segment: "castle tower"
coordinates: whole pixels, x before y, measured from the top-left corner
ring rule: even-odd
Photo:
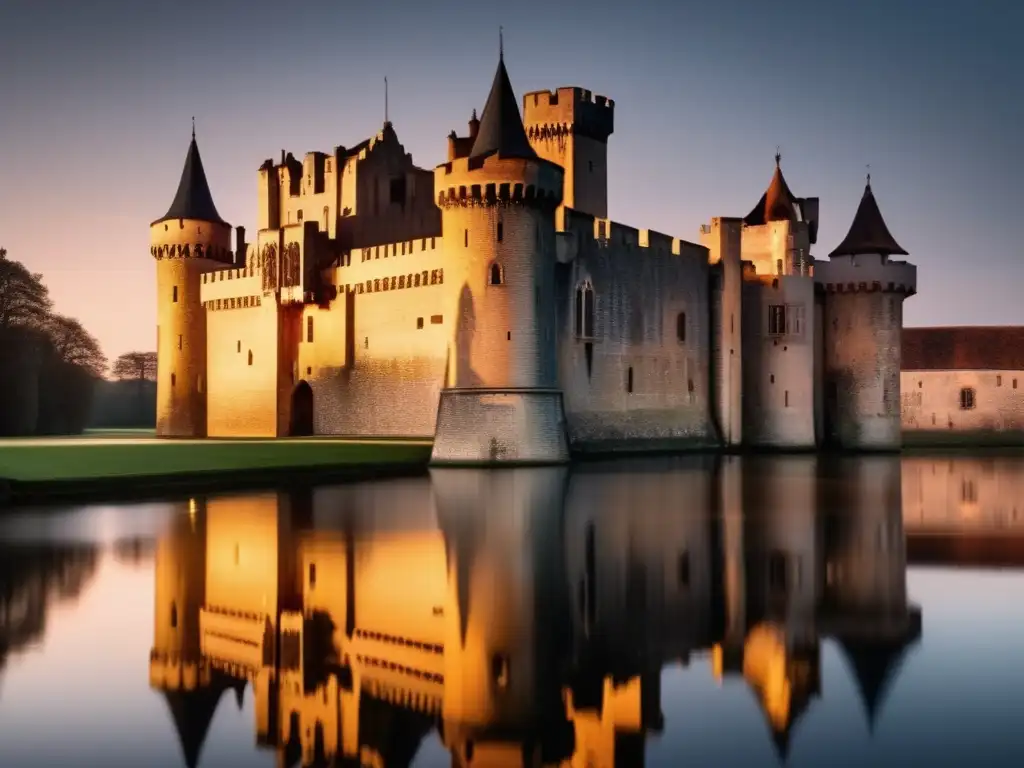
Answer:
[[[559,164],[565,170],[563,202],[564,206],[601,218],[608,218],[608,174],[607,151],[608,138],[614,131],[614,101],[579,87],[565,87],[553,92],[539,91],[526,94],[524,98],[524,124],[531,146],[540,157]]]
[[[774,171],[770,184],[752,211],[743,219],[741,254],[745,267],[742,289],[742,379],[743,441],[752,445],[776,448],[808,449],[816,445],[814,382],[816,335],[813,321],[815,296],[810,248],[816,240],[817,198],[799,198],[792,193],[781,171],[781,156],[776,154]]]
[[[501,57],[471,151],[435,169],[435,180],[445,239],[445,322],[450,328],[445,389],[441,392],[432,460],[436,462],[489,463],[515,462],[556,463],[569,460],[561,391],[557,387],[555,348],[555,210],[562,198],[563,171],[558,165],[538,157],[527,138],[504,62]]]
[[[916,267],[908,262],[891,260],[892,255],[907,255],[890,234],[875,199],[868,174],[866,188],[847,236],[829,256],[829,262],[816,266],[815,280],[819,291],[824,293],[823,332],[824,389],[826,437],[840,447],[851,449],[898,450],[901,446],[900,374],[901,360],[902,305],[905,298],[916,293]]]
[[[204,437],[206,433],[206,314],[200,300],[200,287],[203,274],[222,265],[231,265],[233,257],[230,247],[231,227],[221,219],[215,207],[207,181],[193,130],[192,138],[177,192],[166,214],[150,225],[151,254],[157,259],[158,320],[157,435],[163,437]]]

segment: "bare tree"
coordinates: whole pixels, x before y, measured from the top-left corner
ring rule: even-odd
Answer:
[[[102,377],[107,367],[107,361],[96,339],[75,319],[53,314],[46,322],[45,329],[57,358],[61,361],[78,367],[98,378]]]
[[[115,361],[112,368],[112,373],[115,378],[122,381],[131,380],[144,380],[155,381],[157,376],[157,352],[141,352],[135,351],[120,355]]]

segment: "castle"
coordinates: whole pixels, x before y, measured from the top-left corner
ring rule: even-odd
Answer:
[[[611,222],[607,217],[607,145],[614,126],[614,102],[578,87],[527,93],[520,113],[502,55],[482,115],[472,114],[467,136],[449,135],[447,160],[431,173],[414,165],[389,121],[375,137],[354,146],[265,161],[259,169],[258,230],[252,243],[239,226],[231,249],[231,228],[217,213],[193,134],[177,194],[166,214],[151,225],[151,252],[158,262],[158,434],[166,437],[333,435],[433,437],[435,463],[559,463],[578,452],[665,447],[729,447],[897,449],[901,446],[900,370],[903,299],[916,292],[916,266],[890,257],[906,254],[887,229],[868,182],[848,234],[825,261],[812,257],[818,229],[818,198],[795,196],[783,176],[779,155],[768,188],[745,218],[718,217],[700,229],[700,244]]]

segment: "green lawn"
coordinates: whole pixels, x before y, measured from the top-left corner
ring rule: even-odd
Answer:
[[[92,437],[15,440],[0,441],[0,477],[16,481],[77,480],[116,477],[172,475],[210,471],[324,467],[340,467],[348,465],[408,465],[425,464],[429,459],[431,447],[427,441],[359,441],[331,439],[253,440],[155,440],[122,434],[105,440]]]

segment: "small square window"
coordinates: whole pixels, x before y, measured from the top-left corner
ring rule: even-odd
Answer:
[[[424,326],[424,318],[422,317],[418,317],[416,323],[417,330],[418,329],[422,329]]]
[[[969,410],[975,408],[975,389],[968,387],[960,389],[960,406],[961,410]]]

